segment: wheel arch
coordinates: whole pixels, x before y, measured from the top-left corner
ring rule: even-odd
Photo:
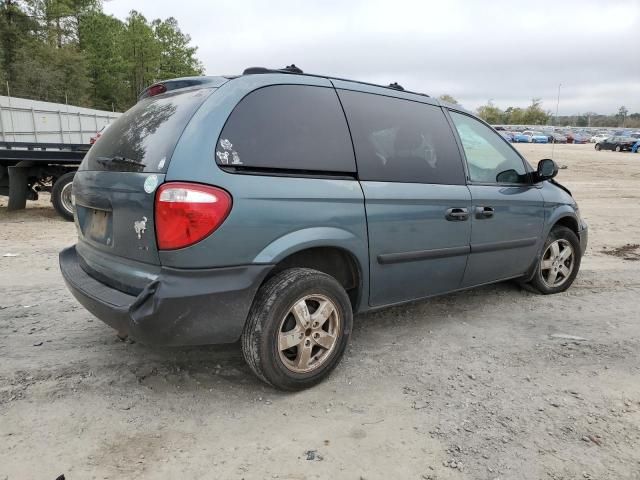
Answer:
[[[546,224],[543,234],[543,239],[540,248],[527,272],[523,278],[524,283],[530,281],[535,273],[535,269],[543,253],[545,241],[548,236],[554,227],[559,225],[567,227],[579,237],[579,222],[572,208],[567,205],[563,205],[554,211]]]
[[[568,228],[574,232],[578,237],[580,232],[579,223],[577,219],[574,215],[569,214],[565,214],[557,219],[553,224],[550,231],[556,226],[561,225],[559,226],[564,226]]]
[[[362,302],[368,297],[366,293],[368,288],[368,256],[366,240],[361,240],[349,231],[330,227],[317,227],[290,233],[276,240],[263,249],[254,259],[254,263],[269,263],[274,265],[264,281],[281,271],[290,268],[312,268],[332,276],[341,283],[349,295],[354,312],[360,310]]]

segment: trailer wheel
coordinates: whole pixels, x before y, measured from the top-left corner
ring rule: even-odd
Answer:
[[[67,221],[73,221],[74,216],[73,207],[71,196],[72,190],[72,185],[75,172],[68,172],[59,177],[55,182],[52,188],[51,195],[51,200],[56,211]]]

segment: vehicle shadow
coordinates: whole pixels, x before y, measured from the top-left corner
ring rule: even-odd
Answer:
[[[27,208],[20,210],[9,211],[5,201],[4,203],[0,202],[0,222],[11,223],[29,221],[27,222],[47,220],[53,221],[66,222],[63,218],[60,217],[52,206],[35,205],[31,206],[27,205]]]
[[[223,391],[232,386],[251,391],[259,392],[270,391],[270,395],[282,394],[271,389],[256,378],[244,361],[239,342],[230,345],[181,347],[159,347],[134,343],[127,356],[127,365],[136,376],[139,384],[157,392],[176,391],[195,393],[200,390]],[[457,321],[474,322],[473,318],[462,316],[463,312],[473,311],[490,299],[494,307],[502,309],[501,302],[509,303],[519,301],[524,297],[535,295],[524,290],[514,282],[501,283],[418,301],[356,316],[351,340],[358,342],[358,351],[375,350],[380,336],[419,328],[426,332],[432,329],[447,328],[445,324],[449,323],[455,326]],[[345,368],[344,364],[337,368]]]

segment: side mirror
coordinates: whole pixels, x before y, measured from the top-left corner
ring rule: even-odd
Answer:
[[[537,170],[535,174],[535,178],[536,182],[539,182],[552,179],[557,175],[558,171],[558,167],[556,163],[551,159],[543,159],[539,161],[537,166]]]
[[[500,172],[496,177],[496,181],[499,183],[521,183],[520,176],[515,169],[511,169],[504,171]]]

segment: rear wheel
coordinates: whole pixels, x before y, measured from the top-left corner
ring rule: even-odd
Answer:
[[[294,268],[278,273],[261,287],[251,308],[242,337],[242,348],[244,357],[250,367],[259,378],[277,388],[292,391],[308,388],[322,381],[338,364],[347,346],[352,326],[352,312],[349,297],[339,282],[332,277],[316,270],[300,268]]]
[[[617,152],[621,152],[621,150],[622,150],[620,145],[618,145],[615,147],[615,151]]]
[[[595,149],[596,151],[600,151],[601,149],[601,145],[597,143],[596,142]]]
[[[581,261],[580,243],[576,234],[568,228],[563,226],[556,226],[551,231],[545,243],[543,254],[536,268],[536,272],[531,284],[540,294],[551,294],[563,292],[570,287],[578,273]]]
[[[59,177],[55,182],[52,188],[51,195],[51,200],[56,211],[67,221],[73,221],[73,207],[71,194],[72,192],[72,185],[75,172],[68,172]]]

